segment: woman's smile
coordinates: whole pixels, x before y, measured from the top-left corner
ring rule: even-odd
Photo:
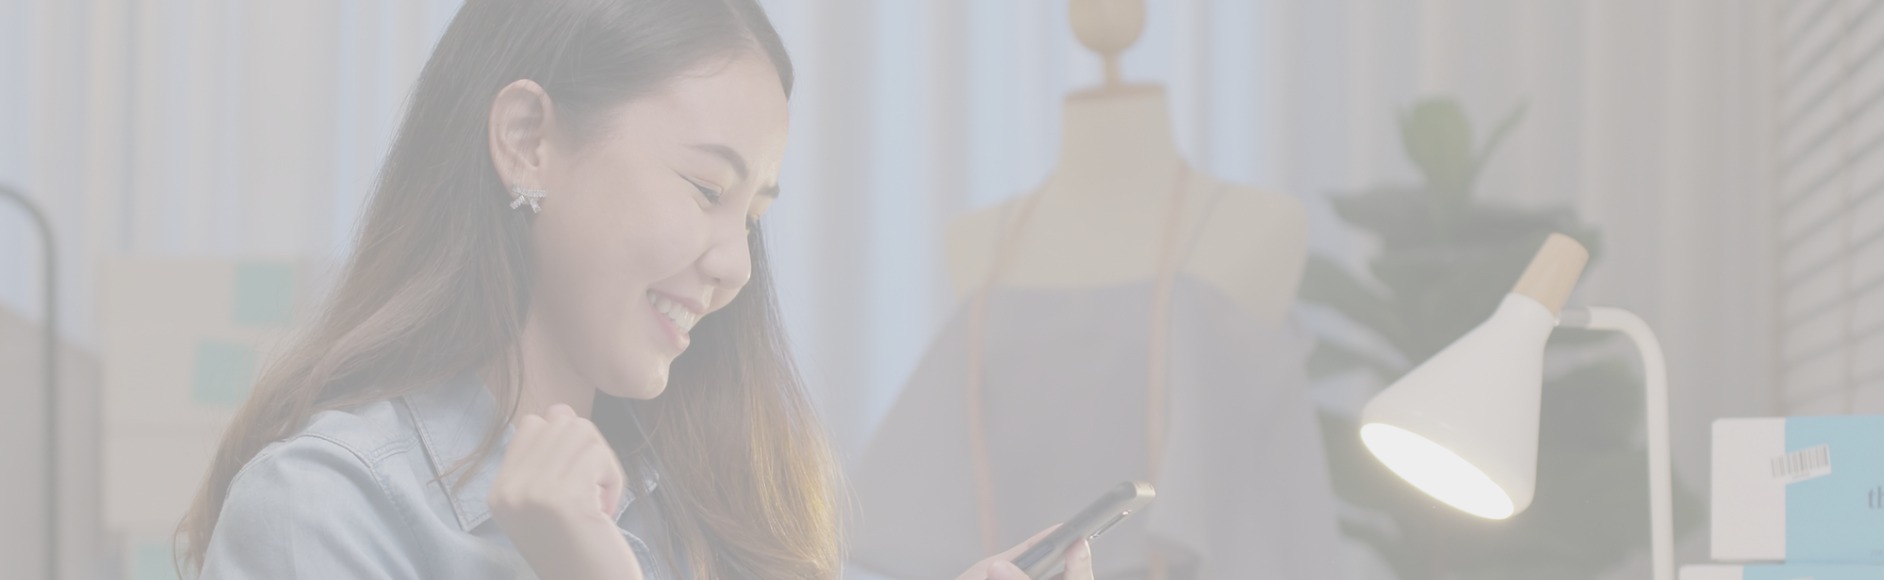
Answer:
[[[667,341],[676,347],[676,354],[685,351],[690,343],[690,333],[693,328],[704,315],[704,301],[691,300],[651,290],[647,292],[649,308],[657,315],[655,319]]]

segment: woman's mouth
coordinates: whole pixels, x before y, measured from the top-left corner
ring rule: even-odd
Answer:
[[[670,297],[650,290],[647,294],[651,308],[658,316],[670,339],[683,351],[690,342],[690,332],[702,316],[700,312]]]

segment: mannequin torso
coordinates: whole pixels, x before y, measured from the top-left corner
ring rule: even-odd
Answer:
[[[1013,231],[1016,239],[1006,242],[1007,263],[998,276],[999,286],[1043,289],[1106,286],[1152,279],[1156,273],[1161,234],[1183,161],[1171,141],[1163,89],[1143,85],[1077,95],[1067,99],[1060,163],[1044,187],[1029,195],[969,214],[951,223],[945,232],[949,272],[957,297],[966,297],[988,280],[1002,238]],[[1218,289],[1248,315],[1265,322],[1279,321],[1292,303],[1306,254],[1306,216],[1301,204],[1289,196],[1250,187],[1226,184],[1192,171],[1185,185],[1179,240],[1196,240],[1177,271]],[[1026,222],[1016,231],[1013,224],[1025,213]]]

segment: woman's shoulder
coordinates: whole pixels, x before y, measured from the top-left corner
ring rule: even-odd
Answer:
[[[240,486],[245,479],[273,479],[285,484],[288,480],[341,476],[364,475],[377,480],[380,466],[390,458],[400,455],[414,447],[415,439],[393,401],[381,401],[347,409],[323,411],[312,416],[303,428],[283,439],[267,445],[245,464],[232,480],[232,488]],[[269,489],[278,489],[282,486],[270,485]]]
[[[358,410],[321,412],[295,434],[267,445],[246,463],[230,481],[206,554],[203,578],[423,577],[413,572],[420,547],[415,541],[410,496],[417,488],[393,461],[411,446],[401,442],[369,405]]]

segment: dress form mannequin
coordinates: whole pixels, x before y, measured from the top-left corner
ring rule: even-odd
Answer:
[[[1118,55],[1138,38],[1144,23],[1144,0],[1073,0],[1070,17],[1081,43],[1103,56],[1107,78],[1103,85],[1069,95],[1064,104],[1060,159],[1045,185],[1033,194],[960,217],[947,227],[945,244],[951,281],[958,297],[964,297],[985,282],[999,238],[1022,212],[1014,210],[1036,196],[1025,229],[1008,247],[1012,255],[998,285],[1027,288],[1070,288],[1109,285],[1154,277],[1160,231],[1178,167],[1186,164],[1173,141],[1165,89],[1153,84],[1124,84],[1118,79]],[[1282,318],[1294,298],[1306,253],[1306,216],[1300,203],[1288,196],[1255,188],[1224,184],[1192,171],[1188,187],[1193,194],[1219,187],[1228,187],[1214,207],[1187,204],[1183,237],[1197,236],[1198,244],[1179,272],[1217,288],[1253,318],[1271,323]]]
[[[1339,560],[1336,512],[1315,413],[1302,371],[1308,343],[1286,317],[1304,264],[1306,228],[1301,206],[1287,196],[1222,183],[1188,170],[1172,139],[1162,88],[1117,83],[1117,54],[1135,39],[1142,24],[1143,0],[1073,0],[1073,20],[1083,42],[1107,56],[1108,83],[1067,98],[1061,160],[1047,184],[1032,195],[961,218],[947,230],[949,265],[962,305],[939,333],[851,472],[860,519],[852,556],[856,569],[902,579],[939,577],[1074,513],[1095,493],[1123,480],[1151,481],[1160,491],[1152,507],[1112,528],[1096,545],[1095,574],[1101,580],[1330,577]]]

